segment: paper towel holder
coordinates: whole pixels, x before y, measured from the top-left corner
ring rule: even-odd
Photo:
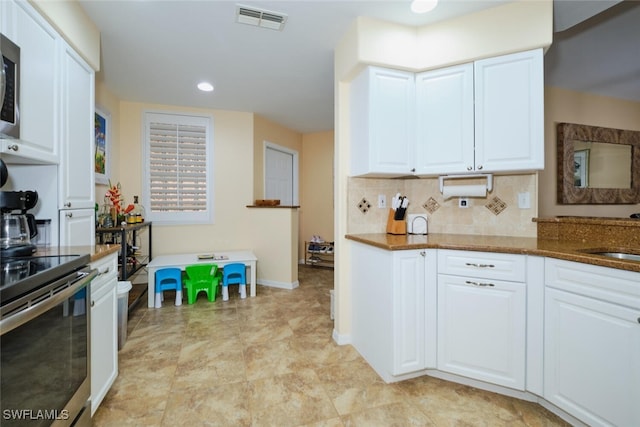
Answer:
[[[493,174],[473,174],[467,175],[461,174],[463,175],[449,175],[439,176],[439,189],[442,194],[444,190],[444,180],[448,179],[475,178],[486,178],[487,182],[486,186],[487,188],[487,192],[491,192],[493,187]]]

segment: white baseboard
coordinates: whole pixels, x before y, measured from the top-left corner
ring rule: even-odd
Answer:
[[[339,345],[344,345],[351,344],[351,336],[349,335],[342,335],[338,334],[336,330],[334,328],[332,335],[333,338],[335,342]]]
[[[262,279],[258,279],[257,278],[256,283],[260,285],[271,287],[291,290],[296,288],[299,287],[299,281],[291,282],[291,283],[275,281]]]

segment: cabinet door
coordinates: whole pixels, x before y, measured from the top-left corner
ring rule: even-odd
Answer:
[[[94,161],[94,72],[84,60],[69,46],[65,43],[62,58],[63,81],[62,88],[62,139],[65,143],[61,150],[59,206],[62,209],[94,208],[95,200]]]
[[[640,311],[547,287],[545,294],[545,319],[544,398],[591,426],[640,426],[640,337]]]
[[[525,284],[485,279],[444,275],[440,274],[438,278],[438,369],[444,371],[524,391],[525,380],[526,290]]]
[[[60,246],[93,246],[95,243],[95,213],[94,209],[77,209],[73,210],[59,210],[60,222]]]
[[[112,385],[118,375],[117,336],[117,272],[113,269],[109,269],[107,273],[102,273],[92,282],[91,289],[91,389],[92,416],[93,415]]]
[[[393,354],[393,374],[397,375],[425,369],[425,251],[398,251],[393,254]]]
[[[49,163],[57,164],[59,160],[58,149],[59,134],[56,119],[59,112],[58,103],[59,97],[58,36],[54,30],[33,8],[28,2],[4,2],[3,12],[7,11],[6,24],[9,38],[21,48],[21,64],[19,81],[20,101],[20,140],[1,140],[2,156],[9,155],[8,160],[15,156],[20,158],[19,162]]]
[[[542,49],[535,50],[476,61],[475,66],[475,169],[484,172],[544,169],[544,147],[543,64]]]
[[[416,173],[421,174],[439,174],[474,170],[474,155],[473,64],[470,63],[421,73],[416,76],[416,104],[417,108],[416,119],[417,133],[416,140],[417,162]]]
[[[351,83],[351,175],[388,176],[408,175],[415,171],[414,158],[414,114],[415,86],[413,73],[374,67],[368,67]]]

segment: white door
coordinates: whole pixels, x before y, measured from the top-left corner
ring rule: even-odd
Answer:
[[[486,279],[439,274],[438,278],[437,365],[439,370],[523,391],[525,382],[526,286],[522,283],[493,280]]]
[[[398,251],[393,253],[393,272],[394,282],[392,287],[393,297],[393,374],[398,375],[417,371],[425,368],[425,282],[425,253],[422,249],[412,251]]]
[[[297,152],[271,144],[265,144],[265,199],[279,199],[281,205],[290,206],[297,205]]]
[[[544,396],[547,400],[592,426],[640,426],[640,409],[638,404],[640,393],[640,330],[638,310],[554,289],[546,288],[545,293],[545,317]],[[594,275],[593,284],[605,277]]]
[[[69,209],[69,210],[59,210],[60,224],[60,230],[59,243],[63,246],[91,246],[95,245],[95,213],[94,209]]]

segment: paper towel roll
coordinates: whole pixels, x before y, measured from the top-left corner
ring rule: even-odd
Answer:
[[[443,191],[443,196],[445,200],[454,197],[486,197],[487,189],[486,185],[483,184],[479,185],[458,185],[444,186]]]

